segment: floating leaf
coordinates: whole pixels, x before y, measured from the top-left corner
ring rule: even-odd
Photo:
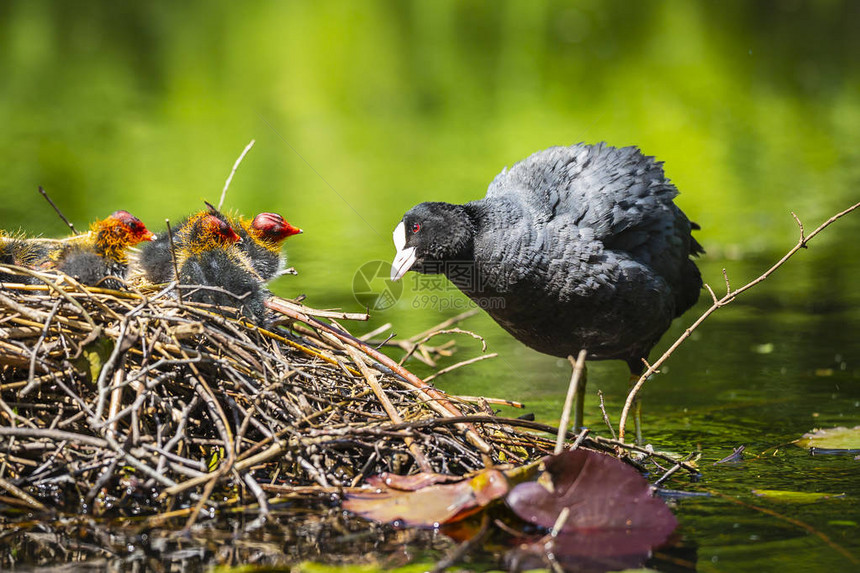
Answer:
[[[522,483],[513,488],[505,500],[515,513],[528,522],[548,528],[554,527],[562,509],[567,508],[570,512],[556,539],[555,552],[571,556],[590,556],[647,555],[651,548],[664,543],[677,525],[676,519],[664,502],[652,496],[650,485],[635,469],[607,455],[585,450],[576,450],[549,457],[543,462],[547,472],[537,481]]]
[[[844,494],[839,494],[817,493],[792,491],[760,489],[755,489],[751,491],[755,495],[776,501],[795,503],[810,503],[835,497],[844,497]]]
[[[343,504],[343,508],[368,519],[384,522],[398,522],[406,525],[424,527],[434,527],[466,517],[495,500],[505,495],[509,489],[507,480],[502,472],[495,470],[484,470],[472,478],[449,484],[441,484],[435,483],[414,491],[406,491],[385,486],[383,480],[375,480],[375,483],[383,482],[383,486],[379,491],[348,494]],[[434,478],[416,478],[414,482],[419,482],[423,479],[428,479],[430,483]],[[411,480],[401,480],[407,484],[414,485]]]
[[[368,477],[366,483],[373,487],[387,488],[405,491],[415,491],[439,483],[444,483],[462,480],[459,477],[442,474],[426,472],[405,476],[388,472]]]
[[[760,344],[753,347],[753,352],[760,354],[771,354],[774,350],[774,343],[763,343],[765,344]]]
[[[840,427],[827,429],[816,429],[809,433],[805,434],[801,439],[796,442],[798,446],[813,450],[817,450],[817,453],[826,453],[821,450],[837,450],[841,453],[845,451],[860,450],[860,425],[853,428]]]

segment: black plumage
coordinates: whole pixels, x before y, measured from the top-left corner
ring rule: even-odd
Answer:
[[[423,202],[406,213],[394,234],[398,253],[393,264],[392,279],[398,279],[409,269],[424,273],[442,273],[517,339],[540,352],[564,358],[586,348],[590,360],[623,359],[634,375],[643,372],[643,361],[673,320],[695,304],[703,282],[690,256],[703,252],[690,233],[695,227],[673,201],[678,191],[665,176],[660,162],[642,154],[637,148],[579,144],[568,147],[554,147],[536,153],[498,174],[489,187],[485,198],[462,205]]]
[[[68,275],[75,278],[79,282],[86,285],[97,286],[117,290],[122,288],[123,282],[109,277],[125,277],[126,271],[126,265],[115,262],[100,255],[90,248],[79,246],[74,246],[69,248],[58,268]]]
[[[173,244],[178,257],[178,253],[194,248],[193,243],[204,244],[218,233],[219,228],[224,234],[228,228],[233,230],[228,217],[207,203],[207,209],[195,213],[183,219],[172,229],[170,235],[166,230],[159,234],[158,238],[142,248],[136,262],[148,281],[155,284],[171,282],[175,277],[173,256],[170,242],[172,234]],[[227,234],[222,238],[226,240],[239,240],[238,236],[234,239]],[[206,219],[211,216],[220,221],[216,229],[214,220]]]
[[[141,270],[148,281],[155,284],[159,284],[169,282],[174,278],[174,272],[173,261],[168,234],[165,228],[165,232],[159,233],[159,238],[143,247],[140,252],[136,260],[136,266]]]
[[[222,246],[208,249],[187,256],[183,261],[179,271],[179,282],[183,285],[200,285],[200,288],[190,290],[184,289],[186,299],[225,307],[238,308],[244,315],[262,322],[265,316],[264,301],[270,294],[259,275],[255,272],[250,263],[238,247]]]
[[[179,233],[181,245],[177,250],[178,282],[185,287],[183,299],[220,306],[238,308],[244,315],[263,322],[265,315],[264,301],[270,295],[245,252],[241,248],[242,239],[217,211],[203,213],[190,217]]]

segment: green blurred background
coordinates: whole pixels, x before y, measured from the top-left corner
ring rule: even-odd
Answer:
[[[392,258],[391,232],[405,210],[424,199],[463,202],[480,197],[501,168],[547,146],[585,141],[637,146],[660,159],[682,194],[676,202],[703,228],[696,236],[709,253],[699,262],[706,281],[721,291],[725,266],[735,286],[755,277],[793,245],[798,234],[791,210],[810,228],[860,199],[860,2],[831,0],[707,1],[497,1],[137,2],[4,1],[0,10],[0,226],[45,235],[63,235],[65,227],[35,190],[41,184],[78,227],[119,208],[130,210],[158,233],[166,216],[174,220],[218,198],[235,160],[251,138],[257,141],[231,183],[225,206],[246,215],[277,210],[306,233],[287,242],[289,261],[300,274],[275,280],[271,288],[285,297],[305,293],[311,306],[362,309],[352,294],[353,276],[364,263]],[[860,213],[836,223],[768,281],[710,319],[646,388],[646,434],[663,446],[686,450],[699,445],[713,461],[741,443],[761,449],[793,439],[815,426],[860,425],[860,288]],[[483,315],[468,322],[502,356],[438,379],[447,390],[525,400],[541,420],[556,420],[569,373],[566,363],[526,350]],[[783,487],[814,482],[819,489],[859,493],[855,468],[823,473],[795,456],[740,478],[719,468],[708,470],[722,488]],[[724,538],[727,517],[706,506],[679,511],[686,531],[702,545],[702,558],[733,557],[733,570],[756,570],[774,554],[735,550],[751,539],[745,527]],[[357,333],[390,321],[401,336],[414,334],[458,312],[428,301],[409,276],[397,306],[375,314],[369,326],[351,326]],[[591,367],[591,388],[603,388],[615,422],[626,390],[625,365],[602,362]],[[663,349],[708,305],[704,295],[699,307],[677,322],[658,348]],[[802,561],[840,567],[839,555],[807,548]],[[836,506],[808,518],[838,541],[845,530],[826,526]],[[467,338],[443,366],[480,353],[476,343]],[[450,307],[466,304],[458,292],[433,292]],[[589,396],[589,423],[600,424],[594,394]],[[773,534],[781,545],[794,537]],[[856,509],[845,518],[860,522]]]
[[[258,141],[232,185],[228,205],[241,211],[278,210],[309,232],[289,246],[295,263],[322,257],[339,269],[347,259],[390,256],[389,233],[403,211],[422,199],[461,201],[479,197],[498,170],[548,145],[605,140],[615,145],[635,145],[665,161],[667,172],[683,193],[678,203],[705,229],[700,238],[709,249],[764,249],[793,237],[789,208],[814,222],[858,195],[860,132],[860,6],[855,2],[742,1],[424,2],[51,2],[30,0],[0,4],[0,137],[2,221],[41,233],[62,233],[64,228],[34,190],[41,183],[77,224],[126,207],[153,226],[199,207],[201,198],[217,198],[234,160],[252,137]],[[345,244],[351,256],[338,256]]]

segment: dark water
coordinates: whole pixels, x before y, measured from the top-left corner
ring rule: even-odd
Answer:
[[[725,289],[721,270],[726,267],[734,288],[756,277],[794,244],[798,230],[789,212],[796,211],[808,230],[860,197],[860,4],[848,1],[695,2],[336,2],[63,3],[24,1],[0,4],[0,226],[58,235],[65,229],[34,190],[41,183],[78,225],[123,207],[155,228],[200,206],[201,199],[217,200],[234,160],[251,138],[258,140],[232,182],[226,205],[247,214],[279,210],[306,233],[288,241],[289,258],[301,274],[277,280],[273,287],[281,295],[307,294],[310,305],[360,310],[352,291],[354,275],[364,264],[392,257],[391,231],[404,211],[421,200],[464,201],[479,197],[499,169],[549,145],[606,140],[615,145],[635,144],[659,158],[682,193],[677,202],[703,228],[698,237],[708,251],[700,264],[706,281],[719,293]],[[712,316],[645,387],[645,436],[654,447],[681,453],[701,450],[702,482],[672,487],[715,494],[677,504],[683,544],[694,551],[702,571],[850,571],[860,558],[860,464],[851,457],[814,457],[789,443],[814,428],[860,425],[860,212],[835,223],[765,282]],[[440,377],[437,384],[450,392],[521,400],[543,421],[556,422],[569,376],[567,363],[525,349],[482,314],[463,325],[483,335],[499,357]],[[369,329],[389,321],[400,336],[410,336],[468,308],[465,298],[441,283],[419,288],[409,276],[396,306],[374,314]],[[595,392],[603,390],[609,414],[617,425],[628,382],[624,364],[591,364],[586,423],[604,434]],[[753,488],[845,494],[808,504],[777,502],[752,495]],[[676,323],[651,358],[663,350],[709,305],[704,292],[701,304]],[[464,337],[443,367],[480,353],[479,343]],[[739,445],[747,446],[744,462],[712,466]]]
[[[858,273],[858,259],[844,259],[844,251],[810,248],[765,283],[708,319],[644,388],[644,437],[656,448],[683,454],[700,450],[703,479],[695,484],[674,483],[672,487],[688,491],[711,492],[712,497],[678,501],[677,511],[685,545],[696,548],[700,570],[741,571],[770,570],[781,563],[787,570],[850,570],[855,565],[818,534],[856,556],[860,550],[860,525],[858,462],[851,456],[813,456],[790,443],[812,429],[857,425],[860,418],[860,344],[855,332],[859,317],[856,294],[838,300],[820,294],[810,297],[800,295],[791,287],[807,279],[814,293],[825,293],[842,273]],[[465,324],[488,337],[489,347],[501,357],[446,375],[437,384],[449,391],[521,399],[541,419],[557,422],[569,378],[568,363],[524,349],[482,315]],[[586,424],[607,435],[598,407],[596,389],[604,391],[608,413],[616,424],[627,390],[627,373],[624,364],[594,363],[590,366]],[[723,285],[721,268],[727,267],[732,274],[753,276],[779,258],[776,253],[742,262],[707,259],[701,264],[706,279],[717,288]],[[837,497],[812,503],[768,501],[752,493],[760,489],[832,494]],[[707,307],[704,294],[700,305],[676,323],[653,354],[657,356]],[[744,462],[712,465],[741,445],[745,446]],[[814,274],[809,266],[825,266],[821,258],[842,269],[832,275]],[[463,355],[478,355],[477,345],[464,341]],[[857,231],[857,224],[846,220],[841,232]],[[765,512],[775,511],[785,519]]]

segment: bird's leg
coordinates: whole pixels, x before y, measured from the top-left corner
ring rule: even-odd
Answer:
[[[641,420],[641,404],[639,396],[637,395],[634,400],[633,405],[635,436],[635,441],[636,445],[642,445],[643,441],[642,437]],[[631,373],[629,380],[629,388],[632,389],[638,381],[640,377],[638,374]]]
[[[574,391],[575,400],[574,409],[574,420],[573,424],[574,432],[578,433],[582,430],[584,415],[584,407],[585,393],[587,381],[587,370],[584,361],[582,371]]]

